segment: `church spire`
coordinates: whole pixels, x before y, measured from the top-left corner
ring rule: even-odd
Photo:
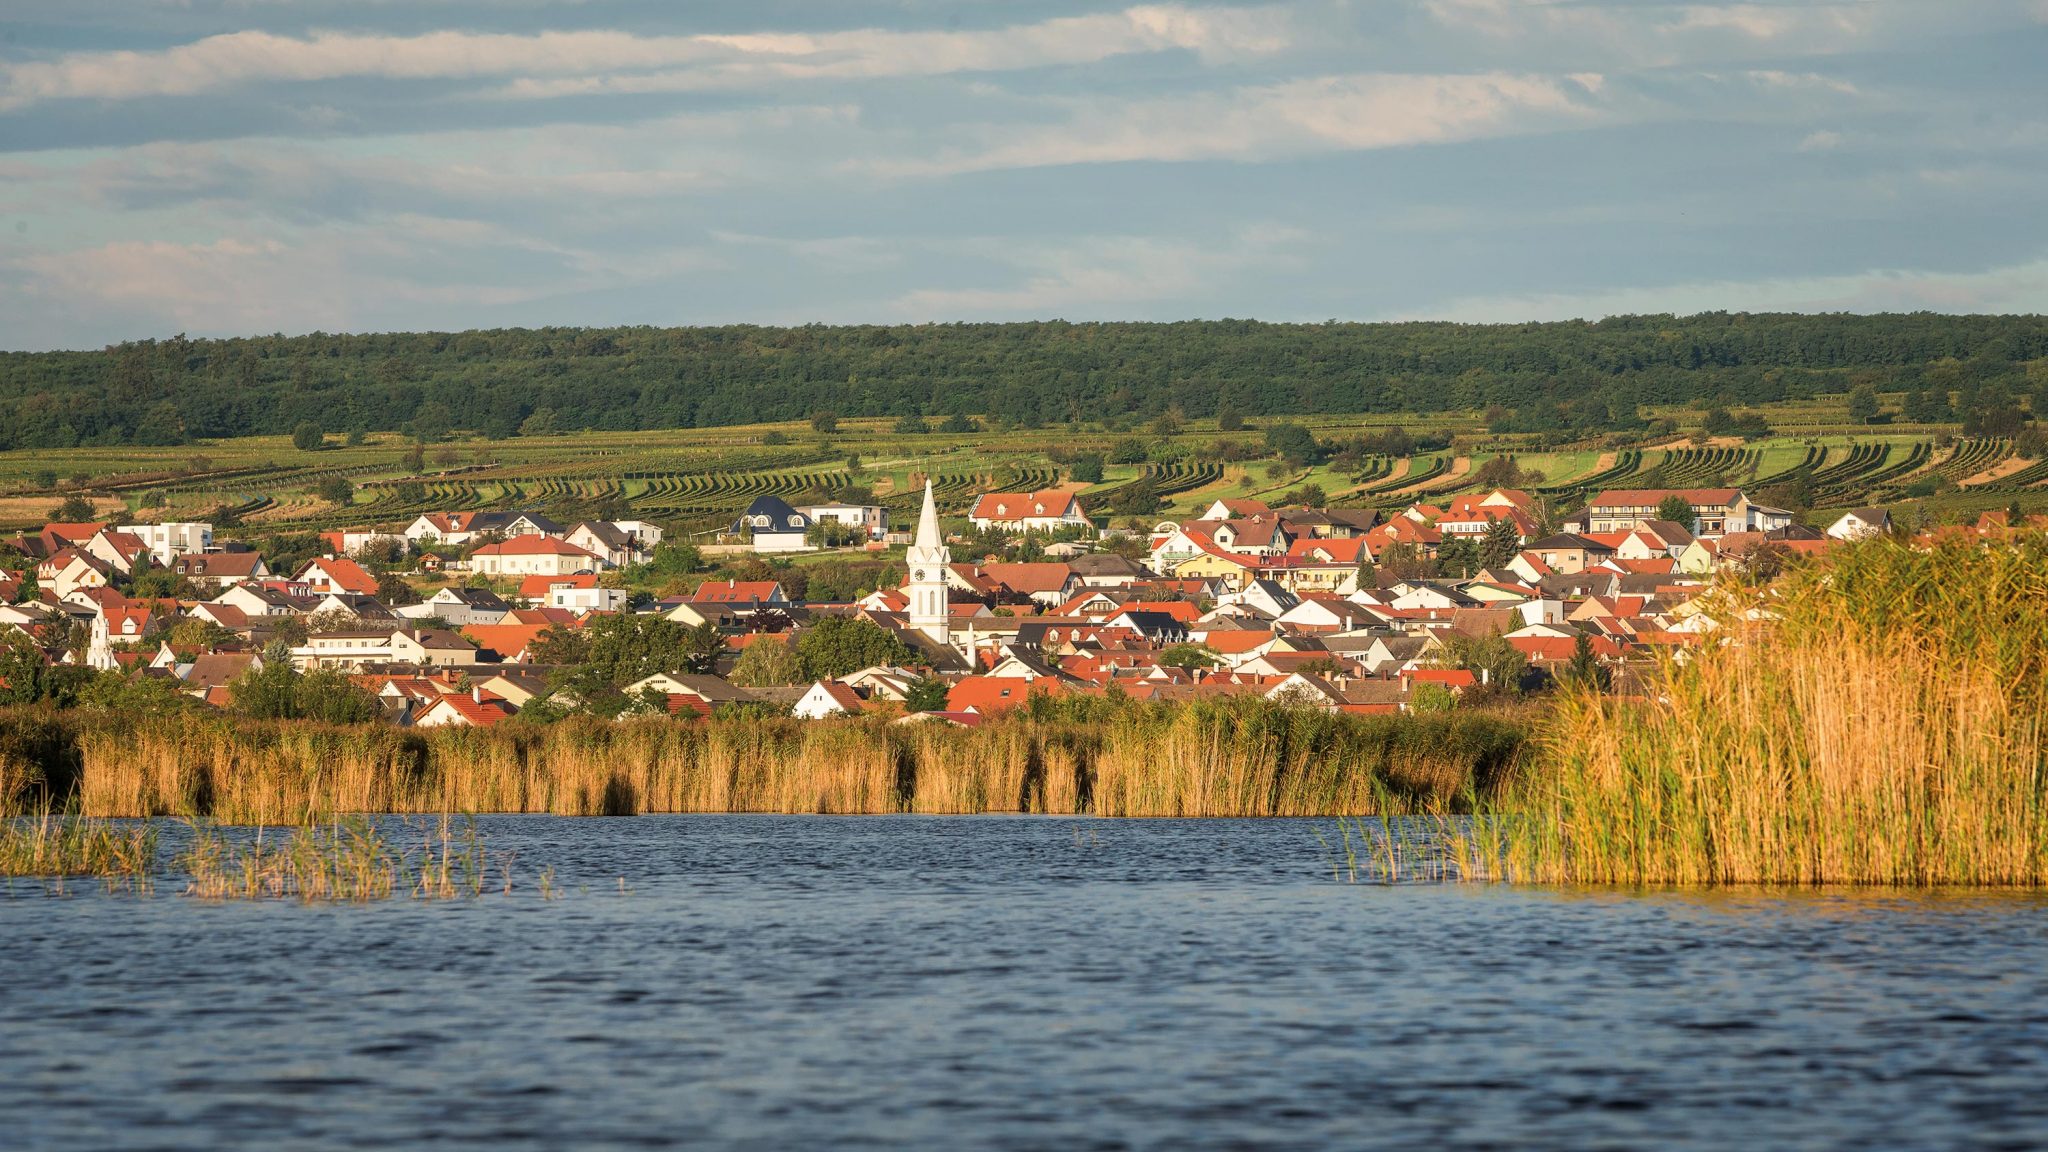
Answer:
[[[909,577],[907,588],[909,624],[942,646],[950,643],[950,615],[948,605],[947,577],[952,557],[939,527],[932,484],[928,477],[916,536],[907,554]]]
[[[925,489],[922,507],[914,547],[923,550],[935,549],[943,543],[939,533],[932,481],[928,477]]]

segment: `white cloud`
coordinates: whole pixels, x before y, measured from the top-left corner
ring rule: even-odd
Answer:
[[[0,110],[56,99],[126,100],[191,94],[260,82],[301,82],[363,77],[399,80],[521,77],[504,91],[517,95],[552,95],[597,90],[635,90],[636,85],[675,88],[747,86],[816,78],[866,78],[1001,70],[1093,62],[1125,54],[1185,50],[1212,59],[1277,51],[1289,43],[1286,13],[1277,9],[1193,9],[1151,4],[1116,13],[1057,19],[993,30],[954,32],[867,30],[812,34],[644,36],[613,30],[552,31],[528,36],[444,30],[406,37],[318,31],[303,38],[253,30],[224,34],[157,51],[78,52],[54,60],[16,64],[5,71]]]
[[[2048,311],[2048,258],[2032,262],[1974,272],[1936,272],[1882,268],[1855,274],[1818,277],[1685,282],[1584,292],[1462,298],[1438,302],[1391,319],[1443,319],[1476,323],[1504,323],[1564,319],[1592,319],[1625,314],[1691,314],[1706,311],[1874,312],[2037,313]]]
[[[1469,139],[1590,124],[1601,116],[1588,80],[1493,73],[1477,75],[1355,75],[1320,77],[1223,93],[1127,102],[1063,101],[1067,122],[1040,128],[983,127],[979,146],[918,160],[863,162],[858,166],[884,175],[923,176],[995,169],[1128,161],[1257,160],[1328,151],[1374,149]]]
[[[913,321],[1050,316],[1076,309],[1115,308],[1194,299],[1213,295],[1226,280],[1253,270],[1283,268],[1297,264],[1309,234],[1291,227],[1267,224],[1250,226],[1214,243],[1136,236],[1083,237],[1060,245],[1021,245],[1011,240],[990,240],[971,246],[971,253],[1012,263],[1024,278],[1006,285],[916,289],[899,296],[888,308],[892,314]]]

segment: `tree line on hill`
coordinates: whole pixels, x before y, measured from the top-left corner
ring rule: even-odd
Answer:
[[[1007,427],[1215,418],[1226,425],[1254,416],[1485,410],[1496,432],[1628,430],[1645,404],[1752,405],[1867,389],[1909,393],[1914,416],[1948,410],[1950,393],[2032,396],[2036,411],[2048,411],[2048,316],[1705,314],[1513,325],[1191,322],[567,329],[142,340],[86,352],[0,353],[0,449],[175,443],[258,434],[404,432],[432,442],[459,428],[498,438],[562,431],[709,427],[817,416],[892,417],[909,433],[968,430],[972,414]]]

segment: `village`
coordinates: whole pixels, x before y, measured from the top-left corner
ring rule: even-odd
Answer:
[[[1819,531],[1734,489],[1607,490],[1562,517],[1529,492],[1502,488],[1394,510],[1271,507],[1254,500],[1217,499],[1194,519],[1157,522],[1148,532],[1100,527],[1072,489],[982,493],[948,534],[928,485],[914,529],[893,531],[882,507],[835,503],[799,507],[760,496],[707,551],[747,557],[747,573],[702,576],[690,591],[658,597],[628,585],[664,552],[664,529],[646,521],[561,522],[519,511],[429,513],[406,524],[322,534],[323,553],[283,569],[203,523],[52,523],[8,542],[22,568],[0,582],[13,679],[43,668],[102,674],[211,707],[248,714],[261,673],[338,675],[376,705],[371,717],[406,726],[482,726],[580,711],[698,717],[735,709],[813,719],[864,712],[966,726],[1041,698],[1109,696],[1146,702],[1246,695],[1339,713],[1397,713],[1509,698],[1571,680],[1621,691],[1662,655],[1698,644],[1718,625],[1701,598],[1726,571],[1762,578],[1843,542],[1893,530],[1884,509],[1849,509]],[[887,586],[833,602],[793,595],[775,565],[827,548],[892,558]],[[636,647],[633,659],[592,661],[598,635]],[[2009,517],[1993,512],[1964,532],[2001,533]],[[17,703],[36,695],[10,680]]]

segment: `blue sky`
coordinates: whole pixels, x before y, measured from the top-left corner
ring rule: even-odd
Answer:
[[[2040,311],[2048,301],[2048,0],[1724,4],[1550,0],[1289,0],[1273,3],[609,0],[0,0],[0,348],[88,347],[148,335],[618,324],[1184,318],[1517,320],[1714,309]]]

